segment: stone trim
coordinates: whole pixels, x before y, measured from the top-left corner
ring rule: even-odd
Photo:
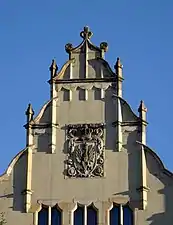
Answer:
[[[82,78],[78,79],[72,79],[68,80],[70,79],[59,80],[53,81],[57,84],[64,83],[86,83],[101,82],[116,82],[116,78],[114,77],[109,77],[107,78],[88,78],[80,79]]]

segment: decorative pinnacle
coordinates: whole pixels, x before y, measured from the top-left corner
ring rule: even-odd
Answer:
[[[65,49],[67,53],[70,53],[73,48],[73,45],[70,43],[69,43],[65,45]]]
[[[104,42],[100,43],[100,49],[104,51],[105,53],[108,49],[108,45],[107,42]]]
[[[58,69],[58,67],[54,58],[52,61],[52,63],[49,69],[51,73],[51,77],[54,77],[55,76]]]
[[[143,100],[141,100],[140,103],[138,110],[138,111],[140,114],[143,110],[143,112],[147,112],[147,109],[145,105]]]
[[[31,104],[28,104],[28,107],[25,113],[27,116],[27,121],[29,122],[33,119],[34,111]]]
[[[116,63],[114,67],[116,71],[118,68],[121,68],[122,70],[123,66],[124,65],[122,65],[119,57],[118,56]]]
[[[90,30],[88,26],[85,26],[82,32],[80,32],[80,35],[83,39],[88,40],[92,37],[93,34]]]
[[[123,79],[123,75],[122,71],[123,65],[122,65],[119,57],[118,56],[116,63],[114,67],[117,78],[120,79],[121,82]]]

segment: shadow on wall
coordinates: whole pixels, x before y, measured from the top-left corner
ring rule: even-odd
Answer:
[[[113,122],[116,122],[117,119],[116,106],[117,108],[116,103],[113,102],[113,97],[112,99],[113,94],[113,90],[110,86],[105,92],[105,96],[104,100],[105,104],[105,120],[106,128],[105,135],[106,133],[105,140],[105,149],[108,150],[116,151],[116,131],[115,127],[112,126]]]
[[[140,187],[140,156],[139,145],[136,144],[136,141],[138,133],[137,128],[133,127],[133,131],[124,131],[124,135],[127,135],[127,141],[126,145],[123,145],[124,148],[127,149],[128,157],[128,191],[117,193],[118,194],[126,196],[129,196],[129,200],[132,204],[134,208],[139,208],[140,204],[140,196],[138,191],[137,190],[138,187]]]
[[[141,175],[140,174],[140,147],[136,142],[136,141],[138,137],[138,128],[133,127],[131,128],[136,130],[130,131],[125,131],[124,135],[128,135],[127,139],[127,143],[126,146],[123,146],[127,149],[128,155],[128,174],[129,194],[130,202],[132,202],[134,207],[137,208],[141,207],[140,206],[140,194],[138,190],[137,192],[137,188],[139,188],[141,184],[140,183],[140,179]]]
[[[49,149],[49,145],[51,142],[51,127],[50,129],[51,123],[51,111],[52,109],[49,103],[46,107],[44,112],[39,121],[39,125],[46,125],[46,128],[39,127],[34,129],[33,131],[34,133],[34,141],[36,146],[36,150],[37,152],[41,152],[50,153],[51,151],[50,147]]]
[[[50,138],[51,140],[51,135],[48,134],[51,133],[51,129],[50,128],[46,128],[45,131],[45,133],[43,134],[39,134],[36,136],[34,137],[37,138],[37,151],[40,152],[50,153],[51,151],[50,147],[49,149]]]
[[[64,141],[63,149],[62,150],[65,155],[64,165],[64,169],[63,174],[65,176],[67,176],[67,168],[68,162],[67,157],[69,153],[69,141],[67,137],[67,128],[68,130],[67,126],[64,126],[60,128],[65,132]]]
[[[173,203],[173,176],[168,174],[164,173],[162,167],[157,160],[150,151],[146,151],[146,156],[147,168],[150,174],[155,177],[154,181],[157,179],[164,184],[164,189],[156,190],[157,186],[154,187],[154,185],[149,187],[151,194],[156,195],[156,199],[160,195],[164,195],[164,204],[165,210],[159,210],[164,212],[157,213],[154,212],[155,210],[154,206],[156,205],[156,211],[158,207],[157,201],[156,203],[151,202],[152,206],[150,206],[150,199],[148,196],[148,206],[146,210],[142,212],[144,214],[143,218],[151,225],[162,225],[164,224],[169,225],[173,224],[172,201]],[[134,208],[140,208],[140,195],[137,189],[140,185],[140,146],[136,142],[138,131],[134,129],[134,131],[129,132],[127,139],[127,144],[122,147],[128,150],[128,176],[129,190],[121,193],[117,193],[115,194],[128,195],[132,203]],[[151,212],[153,215],[149,217],[148,216]]]
[[[85,77],[85,55],[81,49],[81,53],[79,55],[79,77],[77,78],[81,79],[84,79]]]
[[[161,166],[158,161],[154,158],[151,152],[147,151],[146,154],[147,163],[147,167],[150,173],[157,179],[164,184],[164,188],[159,190],[156,190],[158,195],[164,195],[164,199],[165,211],[163,212],[157,213],[153,213],[153,215],[146,220],[152,222],[149,224],[154,225],[161,225],[165,224],[168,225],[172,225],[173,223],[172,202],[173,204],[173,176],[170,175],[163,172],[162,164]],[[152,191],[153,191],[152,187],[150,187]]]
[[[150,199],[148,197],[148,209],[153,212],[152,216],[148,218],[145,220],[150,221],[149,225],[161,225],[165,224],[167,225],[172,224],[173,220],[172,206],[173,198],[173,179],[167,175],[162,172],[161,173],[162,169],[159,165],[158,162],[153,156],[151,152],[147,151],[146,154],[147,170],[148,168],[149,173],[159,180],[164,184],[164,188],[160,190],[154,190],[154,184],[153,187],[149,187],[151,192],[156,192],[155,195],[164,195],[165,207],[165,212],[158,213],[154,213],[154,208],[153,209],[149,208],[149,204]],[[129,156],[128,159],[128,166],[129,166],[128,170],[129,192],[129,196],[131,201],[134,202],[133,204],[135,208],[139,208],[140,199],[140,195],[136,188],[140,187],[140,147],[136,142],[135,144],[136,140],[138,134],[136,130],[128,134],[128,136],[126,149],[128,149]],[[147,218],[147,208],[144,213]]]
[[[90,65],[93,70],[93,73],[91,78],[101,78],[100,74],[100,70],[101,64],[100,65],[97,59],[91,59],[89,60],[88,61],[89,66]]]
[[[27,151],[23,153],[14,166],[13,175],[13,210],[16,211],[24,212],[24,202],[25,204],[24,196],[22,193],[25,189],[26,191],[26,187],[27,169]]]

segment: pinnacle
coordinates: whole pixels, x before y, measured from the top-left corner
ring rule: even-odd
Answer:
[[[141,111],[147,112],[147,109],[145,105],[143,100],[141,100],[140,103],[138,110],[138,112],[143,112]]]
[[[25,114],[28,115],[34,115],[34,111],[31,104],[29,102],[28,107]]]

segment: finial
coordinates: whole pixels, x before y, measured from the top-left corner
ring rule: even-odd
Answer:
[[[54,77],[55,76],[58,69],[58,67],[54,58],[52,61],[52,63],[49,69],[50,69],[51,75],[51,77]]]
[[[117,57],[117,60],[115,66],[114,67],[116,71],[119,67],[120,68],[122,69],[123,67],[123,65],[122,65],[119,57]]]
[[[105,53],[108,49],[108,45],[107,42],[104,42],[100,43],[100,49],[104,51]]]
[[[89,40],[93,34],[90,30],[88,26],[85,26],[83,30],[80,34],[81,37],[86,40]]]
[[[28,107],[25,113],[27,117],[27,122],[29,122],[33,119],[34,111],[31,104],[29,102]]]
[[[123,65],[122,65],[119,57],[118,56],[116,63],[114,67],[117,78],[121,80],[122,82],[123,78]]]
[[[65,49],[67,53],[70,53],[73,48],[73,45],[71,43],[67,43],[65,46]]]
[[[138,111],[140,114],[143,110],[143,112],[147,112],[147,109],[145,105],[143,100],[141,100],[140,103],[138,110]]]

